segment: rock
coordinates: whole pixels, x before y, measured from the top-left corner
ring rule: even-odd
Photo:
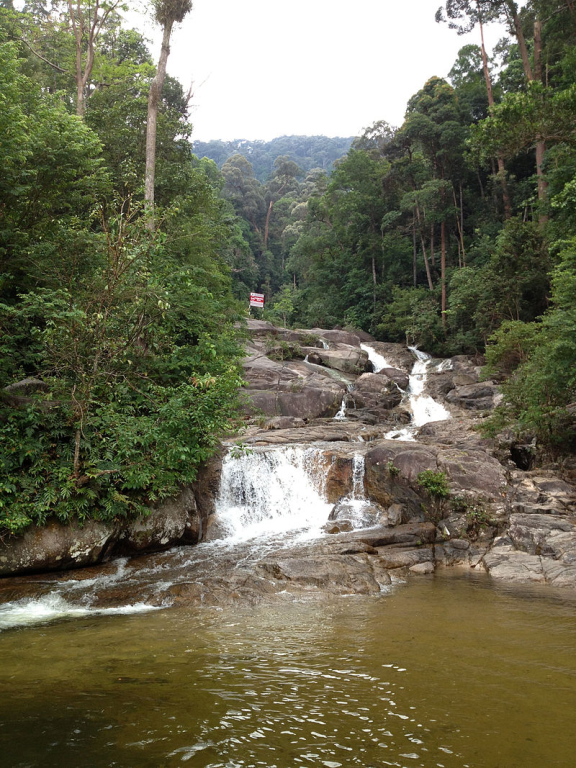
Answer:
[[[455,388],[446,395],[446,401],[465,409],[480,410],[486,410],[494,407],[494,401],[499,392],[498,388],[491,382],[475,383]]]
[[[455,386],[454,381],[455,377],[453,371],[440,371],[430,370],[428,376],[425,389],[426,393],[433,397],[435,399],[444,399],[450,391],[454,390]]]
[[[394,544],[413,545],[421,545],[434,542],[436,535],[435,526],[431,523],[412,523],[391,528],[381,526],[377,526],[373,528],[353,532],[352,536],[356,539],[376,548],[383,547]]]
[[[531,514],[527,515],[513,514],[510,518],[508,534],[516,549],[534,555],[542,555],[563,560],[571,564],[576,564],[576,526],[565,518],[549,515]]]
[[[352,333],[359,338],[362,343],[371,343],[375,341],[374,337],[370,334],[362,330],[358,329],[354,329]]]
[[[502,498],[506,484],[506,473],[501,464],[494,458],[484,451],[472,448],[468,450],[455,448],[440,450],[437,455],[438,467],[445,472],[453,484],[458,490],[480,495],[492,501]]]
[[[405,506],[401,504],[395,503],[388,508],[381,519],[382,524],[392,527],[405,523],[409,520],[409,515]]]
[[[381,590],[380,584],[375,578],[369,555],[342,555],[338,557],[315,557],[282,559],[265,561],[259,566],[276,580],[283,580],[300,587],[309,588],[319,588],[325,591],[338,594],[378,594]]]
[[[264,426],[265,429],[275,430],[296,429],[304,427],[307,423],[302,419],[300,418],[284,416],[285,417],[275,417],[267,421]]]
[[[331,461],[326,477],[325,493],[329,503],[335,504],[341,499],[351,494],[353,483],[353,457],[349,456],[335,456],[325,453],[326,459]]]
[[[453,386],[458,388],[478,383],[477,382],[477,378],[473,376],[466,374],[459,373],[453,376]]]
[[[513,547],[510,541],[502,538],[483,559],[484,566],[492,578],[513,583],[541,583],[545,581],[544,571],[541,557],[517,551]]]
[[[220,540],[226,537],[229,533],[228,527],[220,517],[218,514],[214,514],[208,519],[203,538],[203,541],[210,542]]]
[[[271,335],[274,336],[278,334],[278,329],[271,322],[260,320],[250,318],[246,320],[246,329],[251,337],[263,337]]]
[[[244,395],[246,412],[250,414],[263,414],[270,417],[283,416],[304,419],[310,419],[326,416],[334,416],[339,410],[346,388],[345,383],[312,371],[303,363],[293,361],[281,363],[269,359],[261,354],[254,354],[244,359],[244,373],[248,386]]]
[[[339,330],[330,330],[314,328],[307,333],[315,334],[331,343],[348,345],[354,347],[360,347],[361,341],[360,337],[355,333]]]
[[[118,536],[118,528],[95,521],[88,521],[82,526],[77,524],[65,525],[55,520],[51,520],[43,527],[29,527],[22,536],[4,539],[0,544],[0,575],[5,575],[75,568],[101,562],[111,549]]]
[[[219,492],[222,469],[222,458],[225,451],[221,450],[212,457],[199,468],[196,480],[192,486],[196,500],[198,512],[204,529],[210,516],[214,513],[216,504],[216,499]],[[200,532],[200,541],[203,536],[203,531]]]
[[[196,543],[201,539],[203,531],[203,523],[197,507],[195,497],[191,488],[184,488],[177,497],[167,500],[152,510],[149,516],[127,521],[123,524],[117,540],[111,552],[115,555],[131,555],[146,551],[152,551],[167,548],[177,543]]]
[[[322,362],[322,364],[336,370],[351,374],[356,374],[360,373],[366,369],[368,362],[368,354],[361,349],[346,345],[339,344],[337,349],[332,349],[327,350],[319,349],[315,354]]]
[[[25,379],[11,384],[5,387],[4,391],[17,396],[28,396],[37,392],[48,392],[49,388],[48,384],[36,378],[27,378]]]
[[[433,550],[429,548],[420,548],[416,549],[408,548],[384,548],[379,551],[379,559],[382,567],[388,570],[392,570],[402,568],[407,568],[411,570],[412,567],[422,564],[432,565],[432,570],[434,570],[433,564],[434,554]]]
[[[115,557],[165,549],[179,543],[196,543],[202,535],[202,520],[191,488],[184,488],[178,496],[167,500],[151,510],[150,516],[106,524],[92,519],[81,525],[76,522],[66,525],[52,519],[43,527],[30,526],[21,536],[6,538],[0,542],[0,576],[77,568],[104,562]]]
[[[400,504],[404,506],[406,515],[413,516],[421,510],[422,497],[413,487],[412,482],[422,469],[436,468],[436,460],[433,453],[410,449],[408,443],[395,443],[391,441],[385,441],[376,447],[368,449],[365,458],[365,491],[367,497],[382,507],[387,508],[394,504]]]
[[[422,575],[433,574],[435,570],[434,562],[426,562],[424,563],[419,563],[412,566],[408,569],[412,573]]]
[[[409,385],[409,377],[406,372],[396,368],[385,368],[380,370],[377,375],[385,376],[392,381],[402,390],[406,390]]]
[[[384,513],[381,507],[375,504],[365,503],[351,502],[347,499],[344,499],[336,504],[329,517],[329,521],[349,521],[355,529],[370,527],[377,524]]]
[[[343,519],[336,522],[329,522],[323,526],[323,530],[328,534],[335,534],[352,531],[354,527],[351,521]]]

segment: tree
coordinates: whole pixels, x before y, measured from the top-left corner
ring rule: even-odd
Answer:
[[[93,2],[85,3],[81,0],[67,0],[71,28],[75,39],[75,63],[76,99],[76,111],[79,116],[83,116],[85,112],[85,106],[86,90],[90,81],[94,65],[96,41],[109,17],[121,4],[121,0],[93,0]]]
[[[459,35],[470,33],[478,23],[480,32],[481,44],[481,55],[489,107],[493,107],[495,102],[494,98],[492,81],[484,39],[484,24],[494,18],[498,11],[489,0],[447,0],[445,8],[440,6],[436,14],[436,22],[442,22],[449,19],[449,27],[456,30]],[[497,158],[499,179],[502,187],[505,215],[508,220],[511,216],[512,212],[503,157],[498,153]],[[446,19],[444,15],[444,9],[446,13]]]
[[[158,110],[165,79],[167,62],[170,51],[170,40],[174,24],[181,22],[192,7],[192,0],[157,0],[154,10],[155,20],[162,26],[162,39],[161,50],[156,74],[151,83],[149,93],[146,138],[145,198],[148,207],[149,221],[148,225],[150,229],[154,229],[155,178],[156,164],[156,142]]]

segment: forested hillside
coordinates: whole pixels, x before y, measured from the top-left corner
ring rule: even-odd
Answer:
[[[149,90],[157,72],[142,36],[122,24],[113,4],[68,6],[35,3],[22,12],[0,7],[0,474],[0,528],[14,532],[55,515],[62,521],[92,516],[107,521],[145,511],[145,505],[170,495],[195,476],[197,466],[211,454],[235,413],[238,347],[233,326],[239,315],[231,290],[230,267],[238,241],[233,210],[219,195],[219,177],[214,164],[193,158],[189,142],[188,101],[179,83],[168,77],[162,91],[157,124],[154,196],[145,203],[146,127],[150,120]],[[156,20],[166,27],[172,7],[159,4]]]
[[[233,155],[240,154],[250,161],[255,175],[260,182],[265,183],[273,173],[275,160],[281,156],[286,156],[298,164],[303,173],[318,167],[326,172],[330,172],[335,162],[348,152],[355,137],[343,138],[330,138],[323,136],[283,136],[270,141],[248,140],[223,141],[215,140],[207,142],[193,140],[193,151],[199,158],[206,157],[216,162],[219,168]]]
[[[548,443],[573,439],[572,422],[576,396],[576,130],[576,14],[573,4],[558,0],[534,0],[521,9],[509,0],[478,2],[450,0],[437,12],[438,23],[449,23],[455,34],[475,30],[479,44],[463,47],[447,78],[431,77],[408,102],[405,121],[398,129],[381,120],[354,141],[352,148],[329,177],[319,169],[310,172],[301,183],[295,163],[280,157],[270,181],[260,185],[247,159],[236,154],[223,164],[224,194],[245,222],[245,232],[258,268],[256,285],[268,296],[267,317],[306,327],[352,326],[372,332],[380,340],[412,342],[436,354],[487,353],[491,374],[506,379],[507,404],[498,416]],[[500,24],[503,38],[494,52],[484,49],[484,25]]]

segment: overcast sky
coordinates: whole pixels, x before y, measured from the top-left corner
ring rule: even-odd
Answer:
[[[290,134],[341,136],[353,136],[381,118],[396,126],[402,123],[407,101],[433,74],[444,78],[451,68],[460,47],[469,42],[479,43],[477,30],[464,38],[433,19],[441,0],[253,0],[194,0],[194,9],[173,35],[168,71],[182,82],[186,89],[194,82],[192,117],[195,139],[267,139]],[[493,45],[505,30],[497,26],[488,29],[488,42]],[[159,39],[149,21],[138,24],[149,38]]]

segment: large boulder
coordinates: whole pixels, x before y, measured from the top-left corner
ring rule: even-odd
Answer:
[[[349,345],[341,344],[337,344],[335,348],[331,348],[327,350],[319,349],[315,351],[316,357],[320,359],[324,365],[339,371],[350,374],[356,374],[361,373],[366,370],[368,363],[368,354],[360,349]]]
[[[93,520],[80,524],[76,522],[67,525],[53,519],[41,527],[31,526],[21,536],[2,539],[0,543],[0,576],[76,568],[101,563],[115,556],[165,549],[178,543],[192,543],[199,540],[202,526],[194,495],[190,488],[184,488],[179,495],[152,509],[150,515],[131,520],[114,522],[109,524]]]
[[[275,417],[279,416],[306,419],[334,416],[338,411],[347,388],[343,381],[317,371],[298,361],[280,362],[271,360],[263,354],[257,352],[244,359],[244,374],[247,384],[245,396],[245,410],[248,414]]]
[[[409,376],[406,372],[396,368],[387,367],[378,372],[378,375],[384,376],[393,382],[402,390],[406,390],[409,385]]]
[[[314,334],[320,337],[330,343],[347,345],[359,347],[362,341],[357,334],[341,330],[329,330],[317,328],[314,328],[309,331],[301,331],[299,332]]]
[[[488,410],[493,408],[498,401],[499,390],[492,381],[482,382],[483,383],[468,384],[456,387],[446,394],[446,401],[451,404],[455,405],[468,410]]]
[[[396,343],[376,342],[370,342],[370,347],[385,359],[388,367],[399,369],[409,374],[412,370],[416,359],[413,353],[404,345]]]

